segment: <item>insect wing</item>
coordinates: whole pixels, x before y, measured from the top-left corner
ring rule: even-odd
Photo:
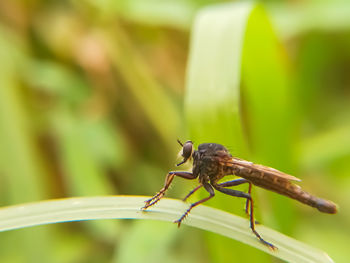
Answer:
[[[298,178],[288,174],[282,172],[273,168],[265,166],[244,160],[237,158],[225,155],[221,155],[223,156],[216,156],[217,161],[224,165],[231,166],[238,166],[253,170],[281,178],[292,181],[300,181],[302,180]]]
[[[302,180],[298,178],[288,174],[286,174],[280,171],[273,168],[257,164],[236,158],[232,158],[232,163],[235,165],[241,166],[243,167],[252,169],[258,171],[276,176],[282,178],[292,181],[300,181]]]

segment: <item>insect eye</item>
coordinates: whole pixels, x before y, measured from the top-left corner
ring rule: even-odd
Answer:
[[[176,165],[178,166],[184,163],[192,156],[193,150],[193,145],[192,141],[187,141],[187,142],[183,144],[182,155],[184,159],[183,160],[183,161]],[[180,142],[179,143],[182,145]]]
[[[193,148],[193,145],[191,141],[187,141],[183,146],[182,155],[184,157],[185,161],[189,158],[191,157]]]

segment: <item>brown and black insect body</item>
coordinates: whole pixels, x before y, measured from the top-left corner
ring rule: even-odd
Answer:
[[[185,200],[203,186],[210,195],[203,199],[191,204],[182,217],[175,221],[179,226],[192,209],[196,206],[212,198],[215,194],[214,189],[228,195],[245,198],[246,202],[245,210],[250,219],[250,227],[258,239],[263,243],[272,249],[277,248],[262,238],[255,229],[254,209],[253,200],[251,196],[251,190],[252,184],[291,198],[299,201],[307,205],[317,208],[321,212],[333,214],[337,212],[337,207],[333,202],[316,197],[302,190],[300,186],[296,185],[291,181],[301,181],[298,178],[281,172],[275,169],[243,160],[232,156],[226,148],[222,145],[214,143],[206,143],[198,145],[198,150],[194,150],[192,141],[188,141],[183,144],[178,141],[182,148],[183,161],[176,166],[178,166],[193,158],[193,163],[192,172],[176,171],[169,172],[166,177],[164,187],[154,196],[145,202],[144,210],[156,203],[162,198],[169,187],[174,177],[177,176],[187,179],[195,179],[198,177],[200,185],[191,191],[184,199]],[[227,188],[228,187],[236,186],[247,182],[249,185],[248,193]],[[221,183],[217,182],[227,175],[235,175],[241,178]]]

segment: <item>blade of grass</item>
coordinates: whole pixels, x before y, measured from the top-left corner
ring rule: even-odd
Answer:
[[[155,206],[145,212],[140,210],[144,203],[143,202],[148,198],[144,196],[111,196],[107,197],[89,197],[52,200],[7,207],[0,209],[0,231],[4,231],[46,224],[85,220],[108,219],[143,219],[168,221],[172,222],[180,216],[187,207],[185,203],[178,200],[168,199],[164,199]],[[229,213],[202,205],[192,211],[184,224],[202,229],[226,236],[257,248],[281,259],[291,262],[333,262],[325,253],[308,245],[263,226],[258,226],[259,230],[264,237],[278,247],[277,251],[272,251],[260,243],[250,231],[248,220],[239,217]]]
[[[221,5],[203,9],[197,16],[193,28],[187,73],[187,85],[185,101],[186,116],[191,138],[199,142],[219,142],[229,146],[234,146],[234,152],[239,154],[243,157],[247,157],[247,146],[244,138],[242,125],[240,117],[240,104],[239,100],[240,92],[241,57],[245,25],[249,15],[254,6],[252,3]]]
[[[252,10],[246,26],[242,59],[242,78],[243,86],[241,90],[243,94],[243,107],[246,119],[249,140],[253,153],[252,160],[272,167],[293,174],[293,167],[297,166],[293,162],[292,146],[296,145],[296,133],[297,127],[295,115],[296,110],[292,103],[293,101],[293,92],[291,88],[291,79],[289,69],[289,62],[284,49],[277,37],[266,13],[260,5]],[[284,198],[277,197],[272,193],[266,192],[262,192],[263,196],[267,199],[271,210],[264,213],[269,216],[269,223],[274,222],[275,226],[281,231],[291,233],[296,225],[297,212],[295,213],[291,200]],[[283,211],[283,213],[275,213],[271,211]]]
[[[289,165],[290,140],[288,127],[293,124],[287,123],[290,119],[287,113],[290,108],[287,98],[288,85],[287,72],[282,50],[275,34],[262,7],[253,3],[245,3],[241,2],[214,6],[203,9],[197,16],[193,29],[189,60],[186,96],[186,114],[191,139],[196,143],[211,142],[221,143],[228,147],[233,155],[242,158],[248,158],[252,160],[279,168]],[[272,217],[273,211],[279,211],[283,207],[283,214],[275,225],[283,226],[289,232],[293,227],[286,227],[293,222],[290,206],[287,199],[274,198],[268,205],[272,204],[271,212],[264,210],[264,215],[270,215],[268,219],[275,219],[280,217]],[[233,245],[224,243],[214,237],[210,236],[208,246],[215,261],[220,257],[223,263],[226,259],[221,257]],[[263,261],[260,254],[255,255],[251,250],[247,251],[237,249],[238,257],[244,257],[247,253],[250,261]],[[218,197],[213,200],[219,207],[232,207],[232,202],[228,203],[230,199]],[[237,204],[236,210],[241,211]],[[289,216],[289,220],[284,219]]]

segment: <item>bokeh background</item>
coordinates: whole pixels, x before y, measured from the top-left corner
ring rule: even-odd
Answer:
[[[151,195],[160,189],[167,171],[174,169],[179,147],[175,139],[187,140],[191,133],[184,109],[187,60],[193,50],[189,49],[192,23],[198,10],[221,1],[154,1],[129,0],[117,1],[29,1],[13,0],[0,2],[0,202],[2,206],[55,198],[119,194],[128,195]],[[339,204],[339,214],[330,216],[263,190],[255,190],[258,219],[268,226],[325,251],[337,262],[348,262],[350,255],[346,245],[350,243],[350,211],[349,206],[350,168],[350,5],[345,1],[326,1],[321,5],[312,1],[288,1],[284,3],[265,1],[265,6],[282,47],[285,51],[291,74],[290,83],[293,106],[288,109],[292,114],[293,129],[287,154],[276,152],[264,162],[293,164],[289,171],[303,180],[302,186],[315,194],[330,199]],[[184,226],[179,231],[172,223],[128,220],[80,222],[43,226],[1,233],[0,238],[0,262],[280,262],[271,256],[235,241],[196,229]],[[232,200],[228,197],[219,197],[223,202],[211,201],[207,204],[244,216],[244,200]],[[182,198],[196,183],[177,179],[169,193],[170,197]],[[257,145],[250,155],[253,160],[262,160]],[[272,149],[279,148],[271,142]]]

